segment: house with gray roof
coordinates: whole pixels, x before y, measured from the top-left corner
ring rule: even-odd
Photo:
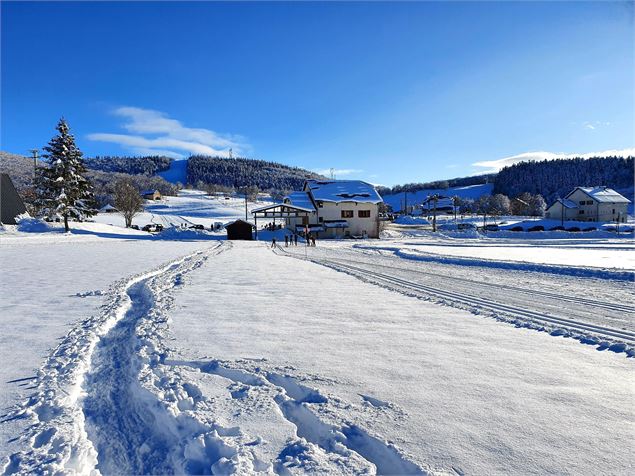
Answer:
[[[287,220],[287,226],[293,231],[302,231],[306,229],[321,238],[335,238],[353,236],[379,238],[379,205],[384,202],[373,185],[359,180],[307,180],[304,184],[302,191],[293,192],[284,198],[285,203],[313,211],[309,216],[292,218]]]
[[[628,213],[628,206],[631,201],[611,188],[600,186],[595,187],[577,187],[563,198],[559,198],[546,210],[545,217],[565,221],[613,222],[626,222]]]

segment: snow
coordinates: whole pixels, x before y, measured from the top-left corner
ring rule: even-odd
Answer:
[[[210,242],[150,240],[134,240],[132,235],[121,234],[117,237],[107,238],[100,232],[93,234],[65,234],[61,228],[53,229],[58,231],[46,233],[7,233],[0,235],[3,269],[2,277],[3,303],[1,314],[4,326],[0,341],[0,358],[4,364],[0,368],[0,406],[4,415],[17,403],[23,400],[32,392],[38,368],[60,338],[73,328],[81,326],[83,320],[98,312],[107,299],[107,293],[112,283],[135,273],[152,268],[168,260],[208,246]],[[7,442],[23,432],[29,421],[17,419],[3,422],[0,426],[0,459],[5,458],[15,445]],[[111,234],[118,230],[114,227],[106,227]],[[96,225],[74,223],[72,227]]]
[[[222,241],[224,234],[179,229],[179,223],[209,224],[244,218],[244,200],[211,198],[195,190],[152,204],[134,223],[154,222],[178,225],[156,235],[123,228],[118,214],[98,214],[95,223],[71,223],[71,233],[64,233],[62,225],[27,219],[1,232],[4,335],[0,336],[1,384],[0,457],[6,473],[247,474],[494,474],[597,473],[630,474],[632,467],[633,402],[632,370],[635,340],[635,308],[632,304],[633,241],[609,233],[577,234],[554,232],[432,232],[405,226],[390,226],[382,240],[323,240],[315,247],[271,247],[269,243]],[[283,238],[284,230],[259,233],[266,240]],[[248,203],[252,209],[268,203]]]
[[[158,173],[157,175],[174,184],[179,183],[183,184],[187,183],[187,167],[188,163],[187,159],[177,160],[172,161],[168,170]]]
[[[328,181],[308,180],[307,183],[310,193],[315,201],[340,202],[353,201],[363,203],[380,203],[382,199],[376,191],[373,185],[359,180],[336,180]]]
[[[201,191],[195,190],[181,190],[178,197],[165,196],[159,201],[146,203],[144,211],[134,217],[133,222],[141,228],[146,224],[155,223],[161,224],[166,227],[175,226],[183,226],[187,227],[196,224],[202,224],[207,230],[216,222],[226,223],[240,219],[245,219],[245,198],[231,197],[212,197]],[[92,218],[97,222],[122,227],[126,226],[122,215],[111,213],[101,213]],[[252,219],[251,210],[273,203],[267,199],[254,202],[248,202],[248,220]]]
[[[393,223],[400,225],[430,225],[430,222],[426,218],[420,217],[415,217],[407,215],[404,215],[397,218]]]
[[[490,195],[493,188],[493,184],[482,184],[476,185],[457,187],[451,187],[447,189],[428,189],[420,190],[414,193],[408,192],[407,197],[408,205],[419,204],[423,202],[429,195],[438,194],[451,197],[455,195],[465,199],[476,199],[483,195]],[[385,203],[391,206],[393,210],[397,211],[403,208],[403,203],[405,195],[404,192],[392,195],[382,197]]]
[[[629,203],[630,201],[625,197],[620,194],[614,190],[606,187],[579,187],[580,189],[599,202],[618,203]]]
[[[181,368],[196,366],[187,372],[205,396],[209,384],[223,404],[205,410],[208,415],[249,432],[247,441],[264,434],[268,444],[253,446],[258,460],[269,461],[299,445],[314,444],[311,464],[334,470],[326,457],[336,451],[322,432],[350,432],[352,427],[363,428],[366,441],[370,437],[388,453],[386,442],[391,442],[400,458],[427,470],[481,474],[504,473],[511,474],[581,472],[601,472],[609,463],[615,473],[626,473],[631,462],[630,441],[632,390],[623,384],[631,369],[631,362],[575,342],[474,317],[463,311],[424,305],[418,300],[368,285],[352,277],[306,262],[275,255],[261,245],[240,243],[208,263],[210,267],[232,271],[218,274],[202,268],[188,276],[188,285],[177,291],[172,326],[179,355],[169,362]],[[318,401],[290,405],[283,423],[276,411],[275,388],[297,402],[299,391],[286,388],[288,380],[309,389]],[[268,417],[255,426],[253,414],[243,414],[246,408],[258,405]],[[209,371],[206,362],[233,372]],[[372,405],[364,394],[386,405]],[[224,395],[218,390],[223,384],[227,388]],[[384,451],[369,451],[376,457]]]

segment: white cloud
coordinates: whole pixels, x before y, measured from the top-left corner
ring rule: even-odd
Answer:
[[[349,175],[364,172],[360,169],[332,169],[334,170],[328,169],[314,169],[313,171],[318,174],[330,177],[332,172],[336,177]]]
[[[497,172],[504,167],[520,162],[565,159],[578,157],[587,158],[601,156],[619,156],[623,157],[630,156],[635,156],[635,148],[629,148],[618,150],[609,150],[598,152],[580,154],[562,153],[556,153],[541,151],[524,153],[513,156],[491,161],[483,161],[472,164],[473,166],[486,168],[488,169],[477,173],[490,173]]]
[[[175,158],[183,158],[190,154],[195,154],[219,156],[228,156],[230,147],[234,155],[239,155],[249,147],[241,136],[234,136],[222,135],[208,129],[186,127],[179,121],[171,118],[163,112],[147,109],[126,106],[114,109],[113,114],[127,120],[120,126],[131,134],[101,133],[88,134],[88,139],[98,141],[114,143],[124,147],[137,154],[146,155],[165,155]]]

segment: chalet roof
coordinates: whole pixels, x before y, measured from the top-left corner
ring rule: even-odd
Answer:
[[[598,202],[619,203],[630,203],[630,200],[620,194],[611,188],[601,186],[599,187],[578,187],[575,189],[579,189],[585,193]],[[567,196],[570,196],[575,190],[574,190]]]
[[[570,209],[576,209],[578,208],[578,204],[571,200],[565,199],[558,199],[557,202],[561,203],[563,207]]]
[[[309,192],[315,201],[322,201],[338,203],[343,202],[380,203],[383,201],[381,197],[377,192],[372,184],[358,180],[331,180],[327,181],[311,180],[305,181],[305,191]]]
[[[313,211],[315,210],[315,208],[308,193],[303,191],[295,191],[284,197],[286,201],[288,200],[295,206]]]
[[[279,204],[274,204],[257,208],[251,211],[252,214],[259,212],[261,212],[278,208],[286,207],[286,208],[298,211],[312,213],[314,210],[314,208],[307,208],[295,205],[296,204],[282,203],[283,204],[277,203]]]

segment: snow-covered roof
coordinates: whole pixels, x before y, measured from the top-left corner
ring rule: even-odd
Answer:
[[[303,191],[295,191],[284,197],[285,201],[287,200],[294,206],[306,209],[313,211],[316,209],[315,208],[308,193]]]
[[[235,223],[242,222],[251,225],[254,229],[255,227],[255,226],[252,222],[244,220],[245,219],[237,219],[226,223],[223,225],[225,228]]]
[[[620,203],[630,203],[630,200],[629,200],[614,190],[607,187],[576,187],[581,190],[594,199],[599,202]]]
[[[574,202],[572,200],[564,199],[558,199],[557,201],[561,203],[565,208],[574,209],[578,208],[578,205]]]
[[[342,202],[381,203],[383,200],[372,185],[366,182],[358,180],[331,180],[327,181],[309,180],[305,184],[305,190],[309,190],[314,200],[319,201],[333,202],[337,203]]]
[[[101,211],[114,210],[118,210],[114,206],[108,203],[109,204],[104,205],[100,210]]]
[[[145,190],[141,192],[142,197],[144,195],[148,195],[156,193],[161,193],[157,190]]]

